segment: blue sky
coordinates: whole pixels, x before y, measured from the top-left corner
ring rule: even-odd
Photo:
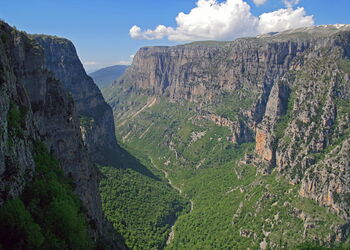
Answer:
[[[244,0],[246,4],[250,6],[250,19],[240,21],[241,30],[236,32],[237,27],[233,21],[230,28],[221,32],[215,32],[218,30],[215,26],[206,28],[216,31],[212,34],[198,30],[193,32],[193,36],[188,34],[197,23],[196,18],[202,14],[186,15],[196,7],[197,0],[131,0],[127,1],[119,0],[0,0],[0,17],[12,25],[29,33],[42,33],[65,37],[73,41],[77,49],[80,58],[85,64],[86,69],[90,71],[101,67],[130,61],[130,57],[142,46],[161,45],[172,45],[186,42],[186,39],[199,40],[229,40],[247,34],[255,34],[258,24],[254,23],[260,15],[287,8],[283,0]],[[303,12],[298,14],[309,25],[312,18],[312,23],[317,25],[324,24],[350,23],[350,17],[348,13],[350,6],[350,0],[299,0],[289,0],[290,2],[297,1],[291,7],[293,11],[299,7],[303,7]],[[190,26],[177,23],[175,19],[180,12],[185,12],[184,22],[192,22]],[[225,4],[227,0],[219,0],[213,8],[201,8],[206,11],[210,11],[221,4]],[[138,26],[133,35],[135,39],[130,36],[129,31],[134,25]],[[265,24],[269,22],[270,14],[265,17]],[[158,25],[165,25],[161,30],[155,30]],[[268,31],[267,24],[259,30]],[[256,6],[253,1],[266,3]],[[203,38],[202,33],[209,34]],[[222,5],[222,9],[230,7]],[[204,2],[213,0],[199,0]],[[148,28],[151,32],[145,33]],[[251,32],[245,33],[246,29]],[[215,19],[215,14],[211,17]]]

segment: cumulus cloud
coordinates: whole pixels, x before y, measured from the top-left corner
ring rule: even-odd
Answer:
[[[268,0],[253,0],[254,4],[258,6],[261,5],[265,4],[267,1]]]
[[[135,25],[130,29],[129,33],[132,38],[137,39],[148,40],[161,39],[171,34],[174,30],[173,28],[164,26],[165,25],[158,25],[155,30],[150,30],[142,31],[141,28]]]
[[[252,36],[267,32],[278,31],[312,25],[314,24],[313,16],[307,16],[305,10],[301,7],[294,10],[292,8],[293,4],[298,4],[299,0],[284,0],[288,9],[281,9],[273,12],[265,13],[258,17],[251,13],[249,4],[242,0],[228,0],[221,2],[214,0],[198,0],[195,7],[188,13],[180,12],[176,18],[177,27],[167,27],[163,25],[159,25],[153,30],[143,30],[135,24],[129,31],[130,36],[135,39],[141,39],[150,40],[167,38],[172,41],[183,42],[187,41],[210,40],[231,40],[239,37]],[[267,0],[254,0],[255,4],[262,4]]]
[[[247,36],[255,34],[254,27],[257,25],[258,19],[251,14],[249,5],[245,2],[241,0],[228,0],[219,4],[216,0],[198,0],[195,7],[187,14],[180,12],[176,18],[177,28],[168,27],[161,25],[157,26],[156,29],[143,31],[136,25],[131,28],[129,33],[132,38],[152,40],[155,39],[161,39],[165,37],[173,41],[182,41],[205,40],[233,38],[241,36]]]
[[[295,10],[289,8],[287,9],[282,9],[272,12],[262,14],[259,18],[260,19],[258,29],[259,33],[278,32],[290,29],[304,27],[314,25],[313,16],[306,16],[304,8],[298,8]]]

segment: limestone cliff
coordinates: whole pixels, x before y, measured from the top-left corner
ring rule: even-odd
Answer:
[[[281,35],[274,37],[244,38],[231,42],[199,42],[171,47],[149,47],[141,48],[136,54],[133,60],[133,64],[129,67],[123,77],[114,84],[107,92],[114,92],[107,101],[113,106],[119,106],[124,101],[115,97],[123,95],[116,92],[129,93],[144,93],[148,95],[161,95],[166,96],[175,101],[184,99],[198,104],[202,111],[213,113],[229,118],[231,113],[235,126],[231,129],[238,132],[233,134],[234,141],[241,142],[254,140],[254,132],[257,124],[261,122],[271,90],[276,81],[289,71],[292,61],[300,54],[314,46],[318,46],[317,37],[307,38],[296,36]],[[117,116],[122,115],[122,110],[118,110]],[[221,115],[218,109],[225,110]],[[237,103],[232,103],[233,99]],[[240,137],[241,133],[244,138]]]
[[[115,137],[115,131],[113,115],[110,107],[105,101],[100,91],[91,78],[86,73],[77,55],[74,45],[67,39],[43,35],[33,35],[36,41],[43,47],[45,54],[45,65],[71,94],[76,104],[76,108],[77,114],[80,118],[81,131],[83,135],[84,142],[88,149],[88,152],[93,160],[101,164],[112,164],[111,158],[118,150],[118,146]]]
[[[319,39],[311,49],[301,54],[291,63],[289,72],[274,85],[270,95],[263,121],[258,125],[257,134],[257,152],[269,165],[289,177],[292,183],[301,183],[300,195],[316,200],[321,205],[327,206],[344,218],[349,219],[348,187],[349,155],[348,139],[349,131],[349,105],[350,99],[349,92],[350,88],[348,75],[349,71],[349,54],[350,32],[349,26],[335,26],[334,29],[339,30],[335,34]],[[258,140],[264,136],[265,140]]]
[[[74,100],[52,73],[45,66],[44,59],[44,51],[40,45],[24,33],[12,28],[4,22],[0,22],[0,138],[0,206],[4,201],[19,196],[26,185],[31,179],[35,171],[35,164],[33,158],[33,144],[37,141],[43,141],[49,150],[54,154],[59,161],[61,167],[66,175],[71,177],[75,187],[75,192],[82,201],[89,218],[90,230],[94,238],[100,237],[103,233],[105,222],[102,211],[98,188],[98,171],[90,159],[84,146],[76,113]]]
[[[326,206],[349,221],[350,212],[349,189],[347,184],[350,180],[349,173],[349,157],[350,81],[350,25],[329,25],[305,28],[273,34],[269,34],[254,38],[245,38],[230,42],[199,42],[171,47],[146,47],[139,50],[135,56],[132,64],[121,79],[116,82],[109,90],[108,101],[116,111],[116,116],[124,119],[123,112],[127,112],[124,104],[137,104],[141,102],[134,95],[163,96],[178,103],[184,100],[195,103],[197,112],[223,126],[231,127],[233,134],[232,142],[239,143],[256,140],[256,164],[264,174],[268,174],[274,169],[285,175],[294,184],[301,184],[300,194],[315,200],[321,205]]]

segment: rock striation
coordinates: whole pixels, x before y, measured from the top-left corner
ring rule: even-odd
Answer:
[[[114,120],[112,110],[105,101],[99,89],[91,78],[86,73],[79,59],[75,48],[72,42],[67,39],[44,35],[31,35],[43,48],[45,56],[45,67],[53,73],[55,78],[59,80],[72,96],[76,104],[76,110],[80,120],[81,130],[84,142],[92,159],[99,164],[113,164],[113,157],[119,150],[115,136],[115,131]]]

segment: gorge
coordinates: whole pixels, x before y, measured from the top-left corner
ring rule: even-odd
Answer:
[[[349,170],[350,140],[350,25],[335,25],[313,26],[226,42],[206,41],[173,46],[143,47],[136,53],[132,63],[113,84],[102,88],[102,93],[85,71],[72,42],[64,38],[21,32],[0,20],[0,249],[300,249],[348,247],[350,228]]]
[[[325,25],[264,35],[254,38],[243,38],[230,42],[199,42],[169,47],[145,47],[140,49],[125,74],[110,87],[103,90],[104,96],[113,109],[116,120],[119,142],[128,148],[144,155],[150,155],[158,165],[168,172],[173,183],[184,191],[184,196],[198,204],[191,215],[182,215],[175,226],[175,238],[170,248],[178,249],[184,247],[194,248],[259,247],[296,247],[298,243],[316,241],[330,246],[348,238],[347,174],[349,165],[348,137],[349,67],[348,69],[350,25]],[[283,228],[292,228],[299,230],[285,232]],[[230,223],[227,219],[233,216],[235,222]],[[228,243],[218,237],[232,241]]]

